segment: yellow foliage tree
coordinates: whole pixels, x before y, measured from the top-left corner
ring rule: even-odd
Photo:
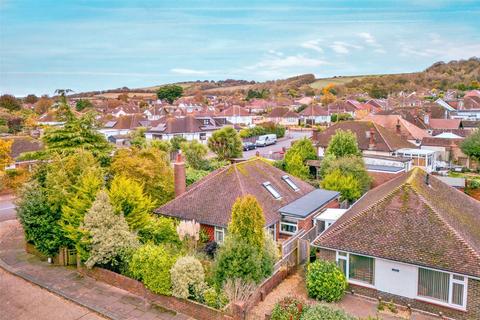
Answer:
[[[5,167],[9,165],[13,160],[11,156],[11,149],[13,142],[13,140],[8,140],[0,139],[0,171],[4,171]]]

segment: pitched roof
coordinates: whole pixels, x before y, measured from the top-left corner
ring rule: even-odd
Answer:
[[[11,148],[10,156],[14,159],[18,157],[23,153],[28,152],[38,151],[43,149],[43,145],[40,141],[28,136],[8,136],[0,138],[0,139],[8,141],[9,140],[13,141]]]
[[[370,137],[369,139],[370,129],[374,129],[374,133],[375,145],[373,149],[375,151],[390,152],[403,148],[412,148],[415,146],[405,139],[391,132],[385,128],[370,121],[342,121],[330,127],[317,135],[318,140],[314,141],[321,147],[327,147],[330,140],[337,130],[351,130],[357,137],[358,146],[362,150],[369,150]]]
[[[294,177],[290,177],[300,190],[294,191],[282,178],[286,173],[274,167],[260,158],[253,159],[230,165],[215,171],[193,185],[183,194],[155,210],[156,213],[188,220],[194,219],[203,224],[226,227],[231,219],[231,208],[238,197],[250,194],[255,196],[263,209],[267,226],[278,221],[280,217],[278,211],[282,207],[316,189],[307,183]],[[268,181],[281,195],[281,199],[275,199],[262,184]]]
[[[273,108],[272,111],[265,117],[272,118],[296,118],[300,116],[295,112],[288,109],[290,108],[284,107],[275,107],[277,108]]]
[[[305,116],[327,116],[329,115],[328,110],[319,105],[311,105],[309,106],[300,112],[300,115]]]
[[[432,129],[459,129],[461,124],[461,120],[459,119],[429,119],[429,124]]]
[[[296,200],[279,209],[282,214],[290,215],[304,218],[316,211],[334,199],[339,198],[340,192],[321,189],[315,189],[315,190]]]
[[[425,181],[427,174],[418,167],[411,171],[403,174],[370,191],[358,201],[331,227],[314,240],[314,244],[322,247],[341,250],[423,266],[474,276],[480,278],[480,202],[449,186],[433,176],[429,176],[429,185]]]
[[[212,131],[220,128],[217,124],[212,118],[208,117],[196,117],[192,115],[188,115],[184,117],[174,117],[170,116],[162,119],[153,127],[148,132],[157,132],[166,134],[185,133],[190,133]],[[204,119],[210,120],[208,124],[204,124]]]
[[[228,117],[237,116],[250,116],[250,113],[244,108],[240,106],[236,105],[234,105],[225,110],[220,113],[220,115],[225,116],[230,116]]]
[[[127,115],[121,116],[115,119],[109,119],[105,121],[103,127],[107,129],[134,129],[142,126],[142,122],[148,120],[143,114],[133,114],[131,115]]]
[[[400,125],[400,133],[405,135],[407,139],[420,140],[425,137],[428,137],[429,135],[426,130],[422,129],[408,121],[403,118],[399,115],[394,114],[386,115],[369,115],[366,119],[370,120],[388,129],[393,132],[397,132],[397,125]]]

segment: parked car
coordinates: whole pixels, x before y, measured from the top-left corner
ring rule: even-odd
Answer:
[[[246,151],[256,149],[256,147],[255,143],[251,142],[246,141],[248,142],[243,142],[243,150]]]
[[[262,135],[257,138],[256,143],[255,143],[257,147],[262,146],[260,147],[265,147],[265,146],[274,144],[277,142],[277,138],[276,134],[269,134],[265,135]]]

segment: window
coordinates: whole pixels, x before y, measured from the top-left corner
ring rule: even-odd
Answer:
[[[465,307],[466,299],[466,292],[467,286],[465,277],[444,272],[421,268],[419,268],[418,279],[418,296],[424,297],[446,303],[454,306]]]
[[[295,191],[299,191],[300,190],[297,185],[293,182],[289,176],[286,175],[281,178]]]
[[[215,227],[215,232],[214,237],[216,242],[219,243],[223,243],[225,234],[225,229],[220,227]]]
[[[200,140],[206,140],[206,133],[203,133],[203,132],[199,134]]]
[[[272,195],[275,199],[280,199],[281,197],[280,193],[272,186],[270,182],[267,182],[263,183],[263,185]]]
[[[292,235],[296,233],[297,231],[297,225],[296,223],[282,222],[284,221],[280,222],[280,232],[286,234]]]
[[[369,257],[346,253],[347,252],[337,252],[336,258],[337,262],[337,265],[344,274],[348,281],[352,280],[358,282],[366,283],[372,285],[374,284],[374,279],[375,259]]]

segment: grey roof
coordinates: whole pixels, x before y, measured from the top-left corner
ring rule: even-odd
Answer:
[[[309,215],[340,195],[340,192],[321,189],[316,189],[285,206],[279,209],[279,212],[282,214],[290,215],[298,217],[305,217]]]
[[[387,172],[397,173],[405,169],[403,167],[395,166],[377,165],[370,164],[366,164],[367,171],[368,170],[378,171]]]
[[[461,188],[465,188],[465,178],[456,177],[452,177],[436,176],[436,178],[437,178],[446,184],[452,187]]]

